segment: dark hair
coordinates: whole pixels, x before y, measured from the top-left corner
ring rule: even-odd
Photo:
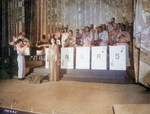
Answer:
[[[73,36],[73,31],[71,30],[68,31],[72,33]]]
[[[17,43],[22,42],[24,41],[21,39],[19,39],[18,38]]]
[[[56,39],[53,35],[53,37],[50,37],[50,45],[51,43],[52,45],[51,40],[54,39],[56,45]]]
[[[121,29],[122,25],[123,24],[119,23],[117,25],[117,29]]]
[[[102,26],[99,26],[98,29],[98,33],[99,31],[100,33],[99,28],[101,28],[101,33],[103,30]]]
[[[124,31],[126,30],[126,25],[124,24],[122,24],[121,30]],[[123,29],[123,27],[124,27],[124,28]]]
[[[90,31],[90,27],[88,26],[85,27],[85,32],[87,27],[88,29],[88,33]]]
[[[104,26],[106,26],[106,24],[101,25]]]
[[[93,26],[94,27],[93,23],[92,25],[91,23],[90,27]]]
[[[102,26],[97,27],[100,28],[102,29]]]
[[[47,37],[44,35],[42,35],[42,39],[45,39]]]
[[[86,26],[84,27],[90,29],[89,26]]]
[[[114,19],[116,18],[112,17],[113,20],[116,20]]]
[[[68,28],[66,27],[63,29],[63,33],[65,28],[67,32],[68,30]]]

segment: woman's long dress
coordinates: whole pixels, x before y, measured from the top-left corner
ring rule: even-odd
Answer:
[[[18,78],[21,79],[25,77],[25,62],[24,51],[26,48],[26,46],[22,47],[18,45],[17,46],[17,50],[18,58],[17,56],[18,68]]]
[[[50,77],[50,81],[54,81],[55,82],[59,80],[59,70],[58,66],[59,54],[58,55],[59,51],[58,53],[59,49],[58,51],[58,46],[56,45],[55,44],[53,48],[51,44],[49,47],[49,52],[48,56],[49,62],[49,69]]]

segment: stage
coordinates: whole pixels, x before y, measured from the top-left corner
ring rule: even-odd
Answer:
[[[90,70],[80,69],[59,69],[60,81],[54,82],[45,81],[40,84],[32,84],[27,80],[18,80],[16,76],[14,76],[14,79],[8,80],[0,80],[0,87],[1,85],[0,94],[0,107],[22,111],[33,113],[41,113],[46,114],[48,113],[61,114],[117,114],[120,109],[116,108],[117,113],[115,113],[115,107],[119,107],[118,104],[149,104],[150,102],[149,100],[150,98],[149,94],[144,87],[133,83],[134,82],[128,75],[126,71],[122,71],[100,70],[94,70],[88,69]],[[42,61],[31,61],[26,68],[26,73],[30,74],[31,73],[36,73],[48,75],[48,69],[45,69],[45,65],[42,65]]]
[[[134,75],[132,69],[128,69],[127,71],[121,70],[100,70],[84,69],[63,69],[59,68],[59,76],[60,80],[66,81],[70,81],[87,82],[102,83],[106,83],[123,84],[129,84],[134,83],[134,80],[132,75]],[[42,61],[31,61],[33,62],[28,62],[30,63],[30,66],[27,66],[26,69],[26,76],[27,76],[32,73],[44,74],[45,76],[49,76],[49,69],[42,65]]]
[[[35,112],[46,114],[49,112],[49,113],[60,114],[115,114],[113,108],[115,104],[150,104],[150,98],[149,93],[146,92],[146,88],[142,86],[135,84],[120,84],[100,83],[90,82],[71,81],[63,80],[63,79],[57,82],[50,82],[38,84],[32,84],[25,80],[20,81],[16,78],[9,80],[0,80],[0,88],[1,86],[0,93],[0,107],[12,108],[11,107],[11,103],[13,109],[17,109],[25,111],[31,112],[31,109]],[[146,114],[148,113],[143,113]]]

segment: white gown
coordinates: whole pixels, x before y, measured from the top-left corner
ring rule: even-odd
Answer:
[[[25,77],[25,62],[24,51],[26,47],[21,47],[17,45],[17,50],[18,58],[17,56],[18,68],[18,78],[21,79]]]

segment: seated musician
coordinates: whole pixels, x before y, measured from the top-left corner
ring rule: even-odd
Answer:
[[[98,32],[94,33],[97,34],[97,38],[94,40],[97,41],[97,46],[107,46],[108,42],[108,32],[104,30],[103,30],[102,26],[99,26],[98,28]],[[96,35],[95,36],[96,38]]]
[[[79,29],[76,29],[76,36],[79,32]]]
[[[74,37],[73,36],[73,31],[71,30],[69,30],[69,36],[68,37],[65,41],[65,47],[75,47],[76,42],[76,38]]]
[[[86,27],[87,27],[86,25],[83,29],[83,33],[87,32],[86,31]]]
[[[109,23],[108,21],[108,31],[111,32],[115,29],[116,29],[117,25],[115,22],[115,18],[113,17]]]
[[[118,23],[116,29],[115,29],[112,31],[108,33],[109,39],[109,45],[111,45],[112,46],[115,42],[115,40],[117,36],[115,35],[117,35],[119,31],[122,26],[122,24],[120,23]]]
[[[94,25],[92,23],[90,26],[90,31],[91,31],[93,35],[93,39],[91,43],[92,44],[94,44],[94,38],[95,40],[94,36],[96,35],[94,35],[96,31],[94,28]]]
[[[87,31],[84,32],[82,37],[83,47],[90,47],[91,46],[91,42],[93,39],[93,35],[88,26],[86,26],[85,29]]]
[[[125,45],[126,47],[126,61],[127,59],[126,63],[127,61],[127,66],[130,66],[129,55],[129,49],[128,44],[130,41],[130,36],[129,32],[126,31],[126,25],[123,24],[121,27],[121,28],[118,29],[118,32],[116,36],[114,45],[118,45],[117,46],[121,45]]]
[[[106,31],[108,31],[106,25],[107,24],[102,24],[102,29]]]
[[[82,45],[81,38],[82,40],[83,31],[84,30],[80,29],[78,34],[76,36],[76,43],[79,47],[80,46]]]
[[[121,28],[120,28],[118,32],[117,37],[115,40],[117,44],[124,44],[125,42],[125,44],[129,42],[130,40],[130,36],[129,32],[126,31],[126,25],[123,24]]]

